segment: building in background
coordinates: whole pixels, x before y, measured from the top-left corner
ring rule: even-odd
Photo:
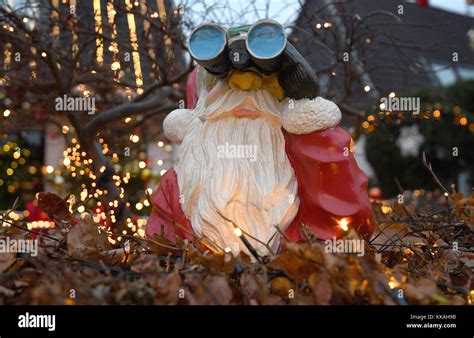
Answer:
[[[380,98],[392,95],[407,95],[428,86],[447,87],[458,81],[474,79],[474,17],[450,12],[428,6],[430,1],[401,1],[393,0],[379,1],[375,0],[353,1],[336,4],[328,0],[309,0],[304,2],[300,14],[293,27],[290,39],[314,68],[320,79],[321,95],[337,102],[343,111],[347,113],[346,106],[351,108],[349,112],[363,112],[369,109],[379,109]],[[357,129],[363,124],[361,118],[350,114],[345,114],[342,125],[359,137],[356,146],[356,157],[363,170],[375,181],[377,180],[373,169],[369,163],[365,151],[366,136]],[[400,136],[396,143],[403,156],[408,148],[415,148],[416,153],[423,141],[416,127],[402,128]],[[468,192],[471,185],[464,171],[458,175],[457,185],[460,190]],[[347,52],[348,62],[340,62]]]
[[[297,48],[307,59],[319,75],[323,94],[333,96],[325,86],[334,71],[331,67],[341,55],[335,55],[311,42],[323,36],[333,34],[335,39],[339,33],[337,23],[331,21],[340,20],[340,15],[357,16],[364,18],[370,14],[372,18],[367,20],[367,26],[373,28],[372,35],[370,31],[365,32],[364,41],[368,46],[364,55],[357,55],[363,68],[362,81],[372,84],[377,93],[373,96],[374,90],[367,94],[361,88],[354,90],[353,97],[347,97],[348,102],[359,109],[364,109],[379,98],[393,92],[408,92],[430,84],[445,86],[461,79],[474,79],[474,54],[472,34],[474,27],[474,17],[462,15],[427,6],[427,0],[422,5],[414,2],[392,0],[382,1],[373,0],[351,1],[335,6],[329,6],[330,0],[305,1],[291,36]],[[340,80],[334,90],[342,89],[344,78]],[[377,12],[385,12],[391,15],[373,15]]]

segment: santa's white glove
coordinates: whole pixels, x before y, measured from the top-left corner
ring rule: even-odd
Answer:
[[[284,129],[290,133],[295,134],[305,134],[320,130],[322,130],[337,126],[341,120],[341,112],[335,103],[320,97],[312,99],[303,99],[299,100],[287,99],[282,102],[282,124]]]
[[[181,143],[183,139],[186,134],[187,127],[194,114],[192,109],[176,109],[167,115],[163,122],[163,130],[165,135],[171,142],[176,143]]]

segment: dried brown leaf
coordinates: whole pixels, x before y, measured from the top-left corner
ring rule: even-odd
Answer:
[[[294,293],[294,286],[293,284],[288,278],[284,277],[275,277],[271,282],[271,289],[274,293],[279,295],[283,298],[286,299],[289,297],[290,291]]]
[[[6,271],[12,266],[15,261],[15,254],[13,253],[0,253],[0,273],[2,273]]]
[[[282,271],[288,276],[295,279],[300,280],[307,278],[307,276],[313,272],[315,268],[313,264],[307,260],[303,258],[298,254],[292,251],[286,251],[272,259],[268,264],[268,267],[278,270]]]
[[[72,224],[72,214],[69,209],[69,201],[68,203],[69,196],[67,196],[63,199],[55,194],[50,192],[42,193],[42,192],[37,194],[38,207],[46,213],[50,219],[54,221],[58,226],[62,226],[66,224]]]
[[[332,286],[329,275],[325,272],[318,273],[314,272],[308,278],[308,282],[313,292],[316,302],[316,304],[320,305],[324,305],[329,304],[332,296]]]
[[[87,214],[80,221],[77,225],[73,226],[67,235],[67,241],[68,253],[74,257],[86,259],[94,259],[101,260],[101,252],[111,250],[111,246],[108,240],[107,234],[99,229],[97,224],[93,220],[91,216]]]
[[[222,305],[226,305],[230,303],[233,297],[232,289],[230,287],[225,276],[212,276],[210,275],[205,278],[204,283],[207,292],[216,300],[218,304]]]
[[[371,245],[375,247],[378,251],[387,250],[397,250],[400,246],[407,245],[421,244],[423,245],[427,244],[426,239],[421,236],[416,235],[410,233],[410,231],[405,224],[397,223],[392,223],[390,224],[380,224],[374,233],[370,242]]]

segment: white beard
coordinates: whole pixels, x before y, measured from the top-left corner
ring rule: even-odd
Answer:
[[[179,147],[175,167],[177,174],[183,210],[190,221],[195,233],[211,240],[222,248],[237,254],[242,250],[248,252],[234,231],[236,225],[245,233],[251,235],[246,237],[259,254],[264,255],[269,253],[266,247],[251,237],[268,244],[273,251],[277,251],[280,241],[280,236],[275,226],[284,231],[296,216],[299,205],[296,176],[285,151],[285,142],[281,127],[280,112],[276,111],[278,106],[272,96],[265,91],[251,93],[234,90],[228,90],[206,107],[202,100],[195,109],[182,143]],[[229,145],[245,145],[256,147],[256,158],[225,158],[218,150],[227,143]],[[231,114],[233,109],[243,106],[244,102],[253,104],[262,114],[259,118],[235,117]]]

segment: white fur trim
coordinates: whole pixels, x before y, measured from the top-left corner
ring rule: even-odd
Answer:
[[[283,102],[283,128],[293,134],[305,134],[320,130],[328,129],[337,125],[341,120],[341,112],[335,103],[320,97],[313,99],[292,100],[288,99]]]
[[[194,115],[193,110],[187,109],[176,109],[169,113],[166,117],[163,122],[163,130],[165,135],[171,142],[176,143],[181,143],[186,133],[187,128],[191,121]]]

